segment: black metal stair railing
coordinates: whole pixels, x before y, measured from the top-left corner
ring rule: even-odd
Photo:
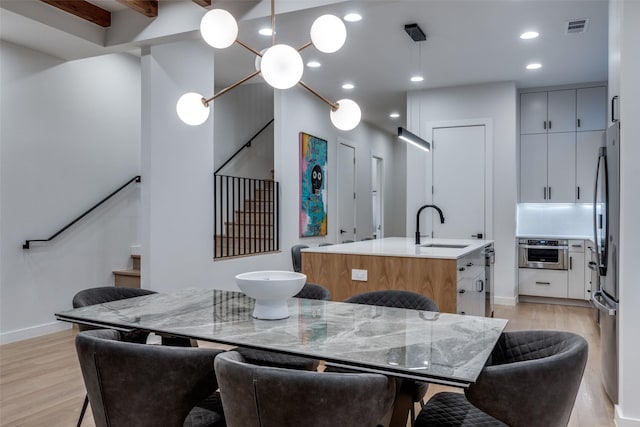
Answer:
[[[214,258],[216,259],[278,251],[280,245],[279,236],[280,232],[279,227],[280,219],[279,208],[280,202],[279,183],[275,181],[220,175],[214,175],[214,232],[215,236],[214,249]]]
[[[97,203],[83,213],[75,219],[55,233],[47,239],[32,239],[26,240],[22,247],[25,249],[30,249],[30,244],[34,242],[48,242],[52,240],[72,226],[89,214],[112,197],[118,193],[130,184],[134,182],[141,182],[141,176],[135,176],[124,184]]]

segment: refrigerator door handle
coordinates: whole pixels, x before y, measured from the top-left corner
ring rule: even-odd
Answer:
[[[615,316],[617,311],[616,308],[613,308],[606,305],[601,302],[598,298],[600,297],[604,298],[601,292],[602,291],[598,291],[593,294],[592,295],[592,302],[596,308],[607,313],[607,314],[611,316]]]

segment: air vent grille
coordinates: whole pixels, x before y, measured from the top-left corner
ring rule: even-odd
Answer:
[[[589,20],[587,17],[582,19],[576,19],[567,21],[566,31],[565,29],[566,34],[578,34],[586,32],[588,26]]]

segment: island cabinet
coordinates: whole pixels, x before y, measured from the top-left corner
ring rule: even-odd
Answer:
[[[307,275],[307,282],[319,284],[330,290],[332,300],[341,301],[359,293],[381,290],[405,290],[415,292],[432,298],[438,305],[441,312],[456,313],[485,316],[485,276],[483,245],[476,241],[466,249],[427,249],[417,248],[408,238],[406,254],[401,250],[387,250],[383,248],[395,247],[388,243],[400,243],[400,238],[389,238],[371,242],[360,242],[316,248],[303,249],[302,254],[302,272]]]

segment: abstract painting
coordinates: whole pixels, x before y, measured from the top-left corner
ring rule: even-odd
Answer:
[[[299,133],[300,144],[300,159],[299,163],[300,177],[300,198],[299,231],[300,237],[321,236],[327,235],[327,196],[326,183],[327,141],[302,132]]]

